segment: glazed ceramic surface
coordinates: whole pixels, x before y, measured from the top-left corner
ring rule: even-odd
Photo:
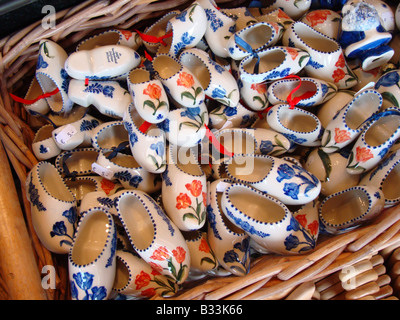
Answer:
[[[328,9],[318,9],[316,10],[312,10],[306,13],[301,19],[301,21],[309,25],[316,30],[327,36],[336,40],[338,40],[339,34],[341,30],[341,19],[342,19],[340,14],[332,10]]]
[[[34,139],[32,143],[32,150],[38,160],[47,160],[55,157],[59,155],[62,151],[57,145],[54,140],[52,134],[54,128],[51,124],[47,124],[40,128],[36,133]]]
[[[128,30],[110,29],[90,37],[80,42],[76,47],[76,51],[85,50],[90,50],[100,46],[111,45],[120,45],[125,46],[136,50],[142,45],[142,40],[137,32],[133,32]]]

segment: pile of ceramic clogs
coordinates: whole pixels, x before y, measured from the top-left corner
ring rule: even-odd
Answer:
[[[258,7],[255,0],[247,7],[220,9],[213,0],[197,0],[181,11],[170,11],[144,30],[108,30],[84,40],[69,54],[58,43],[41,39],[35,76],[24,98],[28,101],[47,93],[46,98],[24,105],[37,132],[31,148],[40,162],[30,171],[26,184],[27,197],[31,205],[34,228],[43,245],[53,253],[68,255],[72,299],[148,298],[156,294],[166,297],[176,295],[182,283],[209,275],[248,274],[252,254],[300,254],[308,252],[316,246],[319,233],[334,234],[346,232],[375,217],[385,208],[399,203],[400,153],[396,150],[400,131],[400,75],[390,41],[397,28],[395,12],[381,0],[337,2],[330,7],[320,1],[276,1],[268,8]]]

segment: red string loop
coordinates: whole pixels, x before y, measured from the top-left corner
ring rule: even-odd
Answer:
[[[142,133],[146,133],[149,128],[152,124],[152,123],[145,121],[144,121],[142,125],[139,128],[139,129]]]
[[[141,32],[137,30],[134,31],[137,32],[143,41],[151,43],[160,43],[165,46],[167,46],[167,43],[164,42],[164,39],[171,37],[173,33],[172,32],[172,31],[162,36],[158,37],[151,35],[146,34]]]
[[[58,93],[59,91],[59,89],[57,87],[56,89],[48,93],[43,93],[45,94],[40,95],[36,98],[31,100],[22,98],[16,96],[11,93],[9,93],[12,98],[14,101],[28,105],[32,104],[41,99],[50,97]]]

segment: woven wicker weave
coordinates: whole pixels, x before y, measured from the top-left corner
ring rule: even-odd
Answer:
[[[58,12],[55,29],[44,30],[40,21],[0,40],[0,65],[1,85],[0,108],[0,197],[0,299],[69,299],[68,272],[64,257],[53,255],[42,246],[35,234],[30,220],[30,206],[25,197],[25,182],[27,173],[38,162],[31,149],[34,132],[30,125],[31,120],[22,105],[11,100],[9,92],[23,97],[34,74],[39,41],[46,38],[58,42],[67,50],[85,37],[111,27],[131,30],[135,28],[142,30],[153,20],[174,8],[185,8],[193,1],[187,0],[135,0],[99,1],[89,0],[75,7]],[[173,299],[330,299],[337,298],[392,299],[400,294],[400,278],[397,274],[400,246],[400,206],[385,211],[371,224],[342,235],[319,240],[317,248],[306,255],[288,257],[272,255],[261,256],[253,260],[250,273],[243,277],[229,276],[204,279],[195,283],[190,283]],[[376,272],[364,283],[355,285],[352,292],[344,290],[340,279],[341,272],[352,266],[360,267],[367,262],[370,266],[364,270]],[[42,266],[54,266],[57,274],[56,289],[44,289],[42,285]],[[222,7],[238,7],[244,1],[216,1]],[[374,283],[362,293],[353,291],[368,283]],[[380,265],[385,266],[385,270],[379,269]]]

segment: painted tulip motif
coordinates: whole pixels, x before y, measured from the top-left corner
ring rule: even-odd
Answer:
[[[344,130],[340,130],[339,128],[335,128],[335,134],[334,139],[336,143],[341,143],[346,141],[350,139],[351,139],[350,133],[348,131]]]
[[[266,83],[253,83],[250,88],[258,93],[258,95],[253,96],[253,101],[256,101],[260,103],[261,105],[260,109],[264,109],[264,108],[268,103],[267,94],[267,87]],[[262,97],[263,95],[263,99]]]
[[[177,80],[177,84],[178,86],[182,86],[188,89],[192,89],[193,93],[189,91],[183,91],[181,94],[181,100],[185,97],[190,99],[193,100],[193,105],[196,105],[197,100],[196,102],[198,96],[203,92],[203,88],[199,86],[199,87],[195,88],[194,86],[195,82],[193,77],[192,75],[184,71],[179,74],[179,76]]]
[[[354,157],[355,157],[356,163],[353,165],[347,167],[347,168],[360,170],[361,172],[365,171],[365,167],[360,166],[360,163],[362,163],[366,162],[374,157],[374,156],[370,149],[363,147],[358,146],[355,151],[355,155],[353,151],[350,153],[349,160],[349,164],[352,163]]]
[[[141,296],[144,297],[150,298],[156,295],[157,291],[163,290],[162,291],[163,296],[176,293],[176,290],[174,285],[168,281],[163,281],[160,277],[156,277],[162,274],[153,268],[150,274],[142,270],[136,276],[134,281],[136,290],[140,291]],[[157,286],[151,286],[153,282]]]
[[[162,101],[160,100],[162,93],[162,88],[158,85],[155,83],[149,83],[147,87],[143,90],[143,94],[149,96],[150,99],[144,101],[143,104],[143,108],[147,106],[150,107],[153,111],[153,115],[155,115],[160,108],[168,105],[166,101]]]
[[[192,182],[185,185],[186,188],[195,199],[196,203],[194,205],[191,199],[187,193],[181,193],[177,196],[176,201],[176,208],[180,210],[191,209],[187,212],[183,215],[183,220],[190,218],[196,219],[200,225],[203,222],[206,216],[206,205],[205,207],[206,199],[206,194],[203,190],[202,182],[198,180],[193,180]]]

